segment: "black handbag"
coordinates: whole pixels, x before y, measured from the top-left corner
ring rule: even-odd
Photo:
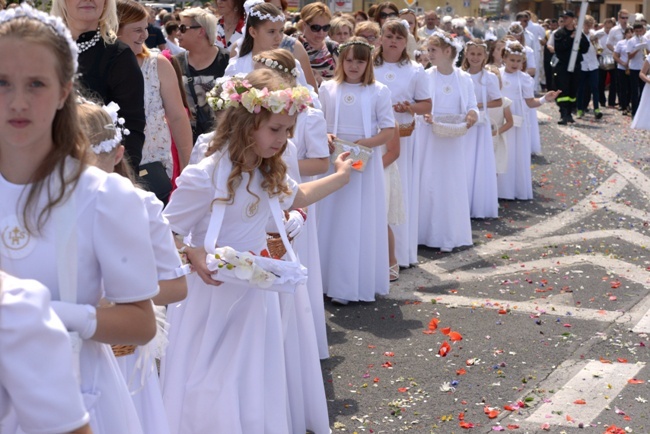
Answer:
[[[139,180],[143,188],[154,193],[165,205],[168,201],[172,190],[172,185],[164,166],[160,161],[153,162],[140,165],[139,170]]]

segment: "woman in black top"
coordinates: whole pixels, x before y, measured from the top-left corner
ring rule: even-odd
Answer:
[[[85,90],[98,97],[106,104],[112,101],[120,106],[119,115],[125,119],[125,126],[131,133],[123,141],[131,166],[137,170],[140,164],[144,139],[145,116],[144,105],[144,80],[135,56],[128,46],[116,39],[118,24],[115,0],[97,0],[70,5],[64,0],[54,0],[51,14],[61,17],[69,28],[79,47],[79,81]]]

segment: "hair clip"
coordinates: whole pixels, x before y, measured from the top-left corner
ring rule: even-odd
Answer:
[[[355,40],[351,41],[345,42],[339,45],[339,52],[343,51],[344,50],[348,47],[354,45],[360,45],[364,46],[368,48],[372,51],[375,47],[372,45],[366,42],[358,40]]]

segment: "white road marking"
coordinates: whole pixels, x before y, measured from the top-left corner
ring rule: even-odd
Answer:
[[[586,425],[592,422],[612,401],[622,390],[626,386],[629,379],[634,378],[645,365],[644,363],[629,364],[625,363],[603,363],[599,361],[588,361],[579,372],[571,378],[550,398],[550,402],[545,403],[538,407],[534,413],[526,419],[527,422],[576,427],[581,422]],[[586,404],[575,404],[579,400],[584,400]],[[548,389],[554,389],[543,384],[539,386]]]

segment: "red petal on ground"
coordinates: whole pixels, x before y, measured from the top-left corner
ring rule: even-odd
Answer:
[[[450,344],[446,341],[441,344],[438,354],[442,357],[444,357],[451,351],[451,347]]]

